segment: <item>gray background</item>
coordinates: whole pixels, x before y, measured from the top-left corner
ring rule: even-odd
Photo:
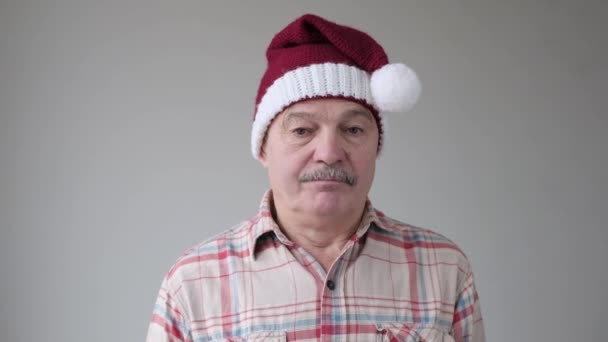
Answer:
[[[301,13],[310,11],[366,30],[384,45],[392,60],[406,62],[418,71],[424,86],[422,102],[412,113],[390,118],[387,141],[371,196],[376,206],[404,221],[440,231],[460,244],[473,263],[488,336],[490,341],[606,341],[608,317],[608,168],[607,67],[607,7],[603,1],[368,1],[296,2],[112,1],[0,1],[0,296],[0,341],[76,341],[143,340],[161,278],[183,250],[253,214],[267,185],[264,170],[249,154],[249,138],[255,92],[265,64],[264,51],[273,34]]]

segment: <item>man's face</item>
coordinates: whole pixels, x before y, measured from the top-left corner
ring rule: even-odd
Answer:
[[[267,169],[274,200],[290,210],[318,215],[344,214],[361,207],[368,195],[374,177],[379,137],[378,127],[372,113],[362,105],[342,99],[315,99],[296,103],[278,115],[270,125],[260,160]]]

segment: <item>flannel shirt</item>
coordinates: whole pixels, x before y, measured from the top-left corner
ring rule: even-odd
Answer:
[[[148,331],[147,341],[434,341],[485,341],[484,331],[479,302],[470,265],[462,251],[452,242],[440,234],[394,220],[374,208],[368,200],[360,226],[327,272],[309,253],[285,237],[272,217],[270,207],[272,194],[270,190],[264,195],[257,215],[225,232],[186,251],[165,276],[159,292]]]

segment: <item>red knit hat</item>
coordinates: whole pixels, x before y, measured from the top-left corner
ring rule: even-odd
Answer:
[[[275,35],[266,52],[268,67],[262,78],[258,91],[251,139],[253,156],[258,159],[268,126],[274,117],[292,104],[310,98],[343,98],[355,101],[369,108],[375,115],[381,132],[380,147],[383,140],[382,112],[406,112],[416,103],[421,91],[420,83],[414,71],[403,64],[389,64],[387,56],[383,49],[374,39],[364,32],[328,21],[316,15],[306,14],[297,19]]]

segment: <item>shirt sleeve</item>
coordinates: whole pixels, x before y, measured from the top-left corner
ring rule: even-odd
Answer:
[[[485,334],[480,305],[479,297],[475,287],[473,273],[469,271],[459,287],[459,293],[455,305],[455,311],[453,319],[452,329],[453,337],[456,342],[485,342]]]
[[[171,293],[167,278],[165,278],[161,286],[153,311],[151,320],[149,327],[146,342],[181,342],[192,341],[191,334],[187,319],[184,315],[184,311],[179,302]]]

